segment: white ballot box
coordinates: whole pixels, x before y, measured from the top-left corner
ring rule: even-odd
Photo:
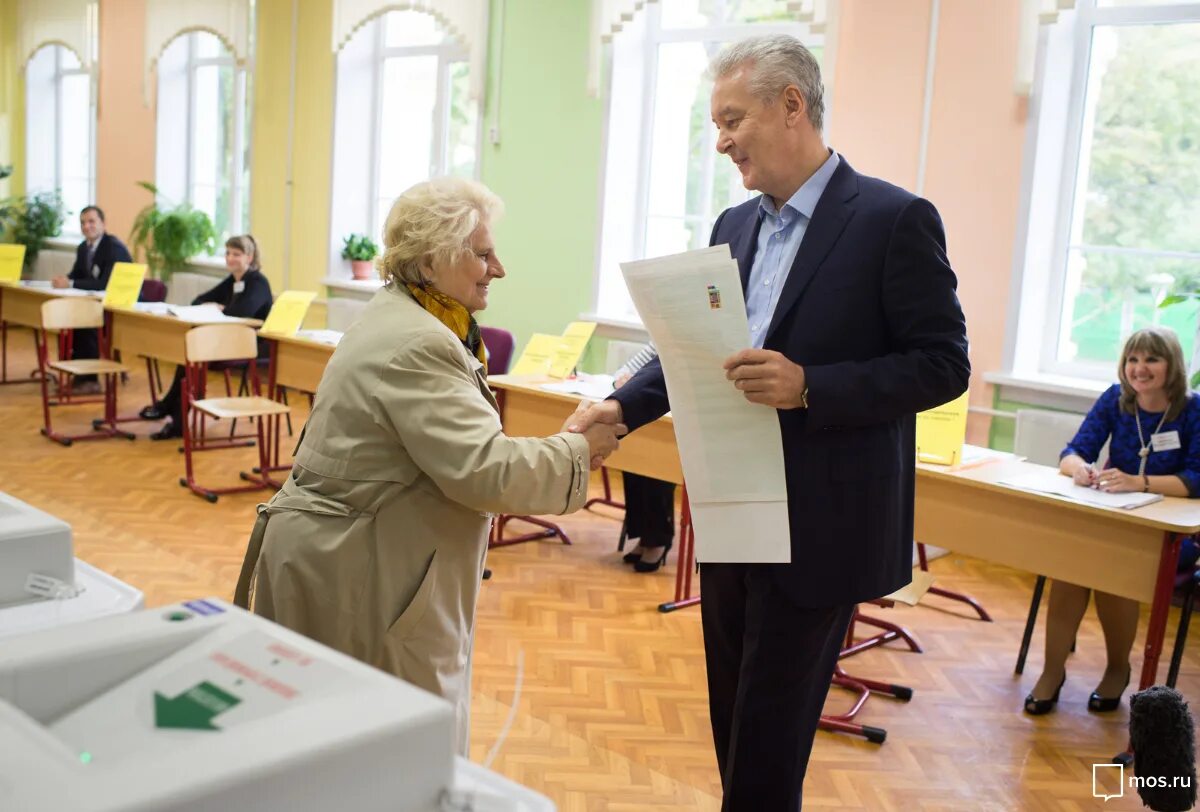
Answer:
[[[68,524],[9,495],[0,493],[0,639],[49,627],[133,611],[143,606],[143,595],[139,590],[74,558],[71,528]]]
[[[351,810],[358,812],[448,812],[459,809],[534,812],[555,809],[548,800],[453,755],[454,711],[449,703],[369,666],[218,599],[210,598],[16,636],[0,646],[0,809],[93,812],[254,810],[260,812]]]
[[[0,607],[28,601],[35,596],[25,590],[29,575],[36,574],[53,579],[67,586],[73,586],[75,576],[71,529],[68,524],[5,493],[0,493]]]

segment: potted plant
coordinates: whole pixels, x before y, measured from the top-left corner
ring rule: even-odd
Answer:
[[[39,193],[24,197],[16,197],[0,202],[0,224],[11,242],[26,245],[25,260],[26,267],[32,267],[40,250],[44,247],[46,239],[60,234],[65,215],[64,205],[58,191]]]
[[[12,165],[0,165],[0,181],[8,177],[12,174],[13,170]]]
[[[368,236],[361,234],[351,234],[345,238],[342,253],[342,258],[350,260],[353,278],[359,280],[366,280],[374,277],[374,268],[373,261],[378,253],[378,247]]]
[[[211,254],[215,248],[216,234],[213,224],[207,214],[186,204],[164,207],[159,204],[157,187],[151,183],[140,181],[138,185],[155,194],[155,199],[138,213],[135,219],[129,242],[134,253],[143,255],[153,274],[165,281],[175,272],[185,268],[191,258],[199,254]]]

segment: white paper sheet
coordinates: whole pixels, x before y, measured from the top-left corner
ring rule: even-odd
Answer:
[[[340,331],[325,329],[311,329],[307,330],[298,330],[295,337],[333,346],[337,346],[344,334]]]
[[[613,376],[605,374],[590,375],[581,373],[574,378],[560,382],[542,384],[540,388],[548,391],[566,394],[576,394],[596,400],[602,400],[613,392]]]
[[[724,245],[661,258],[622,264],[626,282],[635,305],[659,353],[672,403],[672,414],[695,527],[697,557],[700,561],[735,563],[786,563],[791,561],[786,486],[781,438],[776,410],[748,402],[727,379],[722,363],[731,355],[750,346],[749,331],[737,265]]]
[[[221,310],[215,304],[203,304],[194,306],[186,306],[170,305],[167,310],[173,315],[183,321],[199,324],[210,323],[216,323],[240,320],[225,316]]]
[[[1163,500],[1162,494],[1142,493],[1110,493],[1087,487],[1076,485],[1071,478],[1062,475],[1053,469],[1046,469],[1020,475],[1001,481],[1001,483],[1025,490],[1052,495],[1087,504],[1124,509],[1134,509]]]
[[[137,302],[133,305],[135,311],[159,315],[168,315],[172,306],[165,302]]]

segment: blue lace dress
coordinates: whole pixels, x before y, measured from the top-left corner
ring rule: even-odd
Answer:
[[[1137,429],[1140,421],[1142,438],[1148,443],[1154,433],[1178,432],[1180,448],[1169,450],[1151,450],[1146,460],[1145,474],[1150,476],[1175,475],[1186,485],[1189,497],[1200,497],[1200,396],[1190,392],[1185,407],[1175,419],[1163,421],[1163,413],[1141,411],[1135,416],[1122,411],[1119,404],[1120,386],[1115,384],[1100,396],[1084,420],[1077,434],[1062,452],[1059,459],[1073,453],[1090,463],[1095,463],[1104,443],[1111,439],[1108,458],[1103,464],[1104,469],[1115,468],[1127,474],[1137,475],[1139,470],[1141,443]],[[1200,549],[1192,539],[1186,539],[1181,550],[1180,570],[1190,569],[1200,557]]]

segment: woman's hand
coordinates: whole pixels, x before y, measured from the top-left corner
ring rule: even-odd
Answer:
[[[1116,469],[1107,469],[1097,474],[1097,486],[1102,492],[1117,493],[1142,492],[1144,485],[1143,479],[1135,475],[1126,474]]]
[[[1072,478],[1075,484],[1084,487],[1095,487],[1097,482],[1097,472],[1089,465],[1084,464],[1076,467],[1073,473]]]

